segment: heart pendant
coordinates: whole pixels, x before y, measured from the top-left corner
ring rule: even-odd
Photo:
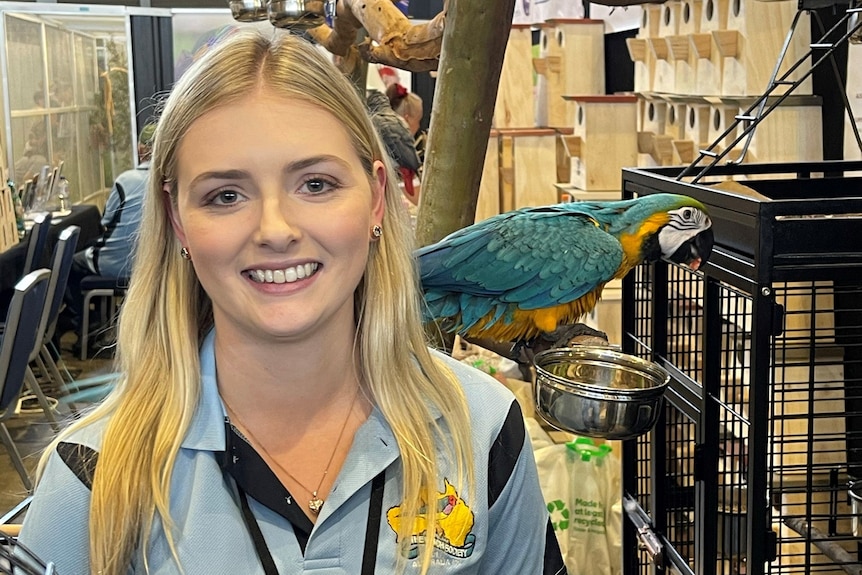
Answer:
[[[318,514],[324,503],[324,501],[316,496],[316,493],[314,493],[312,499],[309,500],[309,508],[314,515]]]

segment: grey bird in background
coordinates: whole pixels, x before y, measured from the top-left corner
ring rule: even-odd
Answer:
[[[385,146],[390,157],[399,171],[407,189],[412,192],[413,177],[417,174],[421,165],[414,143],[414,139],[404,121],[391,107],[387,96],[378,90],[372,90],[368,93],[366,103],[373,123]]]

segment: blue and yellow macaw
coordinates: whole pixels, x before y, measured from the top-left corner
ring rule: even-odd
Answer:
[[[630,200],[606,202],[577,202],[522,209],[498,215],[455,232],[436,243],[416,250],[428,320],[436,320],[442,329],[473,339],[507,342],[527,342],[576,321],[595,307],[606,283],[615,278],[620,278],[642,262],[666,258],[697,270],[709,257],[713,241],[711,222],[701,202],[682,195],[656,194]]]

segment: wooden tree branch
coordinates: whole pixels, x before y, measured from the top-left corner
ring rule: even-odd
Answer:
[[[605,347],[609,345],[607,335],[584,324],[578,324],[562,326],[553,333],[549,333],[532,341],[529,345],[516,345],[511,342],[501,342],[490,340],[462,337],[465,341],[486,349],[510,360],[515,362],[518,366],[524,381],[532,381],[535,355],[541,352],[554,348],[569,347],[581,345]]]
[[[443,37],[442,52],[425,161],[425,174],[416,231],[418,245],[424,245],[435,242],[444,236],[473,222],[484,161],[496,99],[499,80],[514,9],[513,2],[458,1],[451,5]]]
[[[337,5],[336,17],[332,28],[324,24],[308,31],[309,35],[329,51],[348,60],[356,59],[350,52],[356,50],[363,59],[372,63],[380,63],[415,72],[435,70],[439,63],[446,12],[446,3],[443,11],[428,22],[414,26],[401,11],[389,0],[340,0]],[[362,43],[355,45],[356,32],[364,28],[368,36]]]
[[[414,72],[430,71],[438,68],[448,8],[448,0],[444,2],[443,11],[429,21],[415,26],[394,4],[392,0],[340,0],[336,7],[336,17],[332,29],[325,24],[308,31],[310,36],[332,53],[343,58],[344,62],[355,62],[358,57],[370,63],[379,63]],[[647,3],[662,3],[667,0],[598,0],[597,3],[612,6],[626,6]],[[355,39],[357,30],[365,28],[369,37],[357,45]]]
[[[355,49],[354,45],[358,31],[362,28],[362,24],[353,14],[349,6],[343,1],[336,4],[336,16],[332,28],[325,24],[308,30],[308,34],[328,51],[338,56],[347,57],[351,49]]]
[[[364,23],[371,39],[375,40],[376,44],[368,40],[358,47],[363,58],[369,62],[389,65],[416,72],[436,70],[439,64],[447,7],[428,22],[420,25],[412,25],[389,0],[369,0],[366,5],[365,0],[357,1],[363,7],[357,17]]]
[[[459,1],[454,3],[448,13],[443,36],[440,65],[424,166],[424,176],[416,233],[418,246],[433,243],[449,233],[473,223],[484,161],[504,55],[514,10],[514,2]],[[436,331],[430,329],[428,334],[438,347],[450,350],[455,336],[440,342]]]

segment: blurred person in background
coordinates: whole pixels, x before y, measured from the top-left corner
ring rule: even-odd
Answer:
[[[418,215],[415,209],[418,205],[421,191],[421,182],[423,174],[425,148],[427,137],[426,132],[421,129],[421,122],[423,114],[423,102],[420,96],[409,91],[398,82],[387,85],[386,94],[392,109],[403,121],[414,140],[414,146],[419,162],[419,168],[409,186],[405,181],[404,187],[405,197],[409,202],[408,211],[415,225],[415,220]]]
[[[116,179],[108,196],[102,218],[102,233],[95,243],[76,253],[70,273],[65,298],[67,306],[64,310],[57,330],[60,335],[65,331],[77,330],[83,310],[80,283],[84,277],[94,275],[116,278],[130,278],[135,251],[135,243],[141,219],[143,201],[146,194],[155,124],[149,123],[140,131],[138,142],[139,167],[122,172]]]
[[[387,87],[386,94],[390,101],[390,105],[394,111],[404,119],[409,129],[415,140],[415,146],[421,162],[424,162],[424,158],[425,146],[427,135],[425,131],[421,129],[421,123],[423,115],[423,101],[421,97],[414,93],[408,91],[402,84],[395,83]]]
[[[44,121],[35,122],[28,134],[23,153],[15,163],[14,168],[14,181],[17,187],[21,187],[29,179],[40,173],[41,169],[48,164],[47,153],[47,140]]]

